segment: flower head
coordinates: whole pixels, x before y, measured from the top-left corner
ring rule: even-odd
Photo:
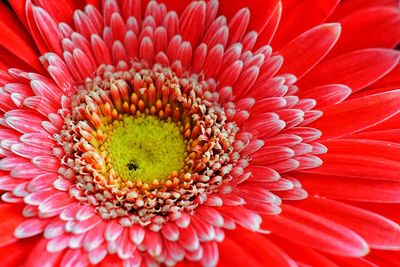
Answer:
[[[0,169],[3,174],[0,178],[0,249],[6,265],[45,266],[77,266],[100,265],[149,266],[185,264],[273,266],[382,264],[382,257],[400,249],[400,229],[397,212],[400,188],[398,178],[400,171],[397,122],[400,102],[399,80],[399,52],[391,49],[400,42],[399,9],[391,2],[369,1],[365,7],[359,7],[354,0],[340,4],[336,1],[253,1],[243,2],[216,1],[168,1],[112,0],[79,2],[66,0],[60,1],[9,1],[29,35],[13,13],[2,6],[6,15],[0,22],[7,35],[0,38],[2,49],[8,51],[0,56]],[[373,35],[361,38],[364,27],[370,27]],[[389,257],[388,266],[395,264]]]

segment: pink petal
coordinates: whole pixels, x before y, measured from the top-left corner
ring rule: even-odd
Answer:
[[[49,213],[60,212],[66,207],[72,204],[73,203],[69,195],[65,192],[61,192],[53,195],[42,202],[39,206],[39,211],[42,213]]]
[[[28,219],[18,225],[14,232],[15,237],[20,238],[26,238],[34,236],[43,232],[45,228],[48,223],[48,220],[38,219]]]
[[[105,239],[110,242],[115,240],[119,237],[123,230],[123,228],[117,221],[113,220],[111,222],[107,223],[105,230]]]

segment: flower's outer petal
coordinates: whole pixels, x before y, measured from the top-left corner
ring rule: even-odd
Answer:
[[[321,0],[317,1],[313,0],[304,0],[300,1],[292,0],[283,0],[282,2],[283,8],[281,21],[276,34],[272,42],[272,46],[275,50],[279,49],[303,32],[325,21],[325,20],[332,12],[339,2],[338,0]]]
[[[388,130],[367,131],[366,131],[347,136],[347,138],[361,139],[376,140],[386,141],[389,142],[400,143],[400,129],[390,129]]]
[[[390,90],[399,89],[400,87],[400,65],[399,63],[392,71],[386,75],[381,79],[364,89],[360,91],[353,95],[352,94],[352,98],[355,98],[366,95],[373,94]]]
[[[397,113],[397,114],[386,120],[380,123],[365,130],[366,131],[377,131],[394,129],[398,129],[398,127],[400,124],[400,113]]]
[[[103,261],[100,262],[98,266],[101,267],[119,267],[123,266],[122,263],[121,259],[116,255],[114,255],[108,254]],[[127,264],[126,266],[132,266],[128,264]]]
[[[34,47],[33,43],[29,36],[20,24],[15,17],[3,3],[0,3],[0,11],[1,15],[0,22],[0,31],[2,32],[2,36],[0,39],[0,45],[9,51],[16,57],[17,57],[23,61],[29,66],[33,67],[36,71],[42,72],[43,68],[38,58],[38,54]]]
[[[305,74],[324,58],[325,55],[332,49],[339,37],[341,29],[340,24],[333,23],[331,24],[323,24],[313,28],[310,30],[300,35],[283,48],[277,52],[284,57],[284,62],[279,72],[280,73],[289,73],[295,75],[300,78]]]
[[[343,257],[332,255],[326,255],[326,257],[327,257],[336,263],[338,267],[340,266],[359,267],[379,267],[376,263],[368,260],[364,258],[355,258]]]
[[[278,4],[278,0],[264,1],[266,0],[244,1],[240,1],[220,0],[220,6],[219,13],[227,17],[228,20],[232,18],[241,8],[245,7],[249,8],[251,17],[250,22],[248,28],[248,32],[253,30],[259,33],[263,30],[273,13],[277,4]]]
[[[48,50],[60,55],[62,54],[63,50],[61,46],[61,40],[62,38],[57,25],[53,18],[50,14],[43,9],[39,7],[32,7],[33,16],[34,20],[43,40],[47,46]]]
[[[400,252],[398,251],[386,251],[378,250],[374,250],[368,255],[367,255],[366,259],[369,260],[378,266],[394,266],[398,265],[400,256]]]
[[[351,178],[320,174],[302,173],[300,174],[295,174],[294,176],[301,181],[303,187],[306,188],[307,192],[311,195],[343,200],[351,200],[365,202],[388,203],[400,203],[400,197],[398,193],[400,189],[400,182],[365,179]]]
[[[394,145],[394,143],[383,144],[381,149],[376,149],[375,147],[365,144],[369,144],[369,142],[385,142],[379,141],[364,140],[364,150],[366,152],[368,148],[373,150],[361,154],[357,143],[347,142],[350,144],[354,144],[355,146],[354,150],[348,149],[342,149],[342,151],[330,151],[328,146],[328,154],[320,155],[320,159],[325,163],[323,165],[317,168],[311,169],[307,172],[345,177],[361,178],[382,180],[395,181],[399,181],[399,177],[400,161],[392,159],[388,153],[394,151],[389,149],[390,145]],[[397,151],[394,153],[398,154]]]
[[[282,11],[282,3],[280,2],[279,1],[273,12],[268,22],[265,27],[259,35],[257,39],[257,41],[255,47],[258,48],[264,45],[270,44],[274,37],[278,28],[281,19]]]
[[[1,59],[0,62],[0,70],[5,70],[5,71],[9,69],[9,67],[7,63],[3,62],[3,59]]]
[[[29,29],[26,15],[25,10],[25,1],[15,0],[9,0],[8,2],[17,16],[20,21],[22,22],[26,29]]]
[[[299,88],[306,88],[335,83],[344,84],[350,87],[355,92],[369,85],[383,77],[391,71],[399,63],[400,53],[397,51],[386,49],[364,49],[362,50],[357,50],[323,62],[318,65],[309,73],[301,79],[298,83]]]
[[[53,19],[58,23],[64,22],[70,24],[68,25],[72,25],[73,12],[75,7],[73,1],[67,0],[60,0],[56,1],[48,0],[36,0],[35,3],[36,4],[46,10]]]
[[[4,266],[23,266],[25,259],[28,257],[37,241],[36,237],[31,239],[25,240],[21,240],[1,248],[0,251],[1,265]]]
[[[321,143],[328,148],[329,154],[336,153],[334,154],[353,155],[355,156],[358,155],[376,157],[380,157],[382,160],[385,159],[396,161],[400,161],[400,144],[390,142],[356,139],[334,139],[332,140],[324,141]]]
[[[339,21],[342,26],[342,33],[338,42],[329,55],[330,58],[336,56],[359,49],[370,48],[392,48],[400,42],[400,10],[397,8],[380,8],[367,9],[344,18]],[[368,29],[368,34],[365,34],[365,29]]]
[[[2,247],[15,242],[17,240],[14,236],[14,230],[19,224],[26,219],[22,216],[22,206],[13,204],[0,203],[0,247],[1,247],[0,251],[4,250]]]
[[[334,11],[328,19],[328,20],[333,22],[345,17],[351,14],[357,13],[359,11],[375,7],[389,7],[398,8],[399,6],[398,0],[354,0],[350,1],[341,1],[341,2]]]
[[[396,250],[400,248],[400,226],[394,222],[382,216],[372,212],[356,207],[336,201],[322,198],[313,198],[311,197],[306,200],[292,203],[295,206],[322,216],[343,225],[356,232],[363,237],[370,247],[375,249],[390,250]]]
[[[382,141],[349,139],[344,139],[340,140],[331,140],[323,143],[328,149],[328,153],[324,155],[319,155],[324,164],[318,168],[308,171],[314,173],[340,176],[344,177],[365,178],[381,180],[399,181],[399,175],[400,163],[399,159],[400,153],[400,144]]]
[[[357,132],[367,128],[387,119],[398,113],[400,110],[400,90],[391,91],[344,102],[321,109],[324,114],[322,117],[308,126],[320,129],[323,133],[322,139],[329,139]]]
[[[310,98],[316,100],[316,106],[313,108],[317,108],[317,109],[326,107],[343,102],[351,93],[351,89],[347,86],[340,84],[331,84],[327,85],[320,86],[306,90],[299,90],[298,95],[302,98]]]
[[[239,229],[228,233],[224,241],[219,245],[220,255],[220,260],[227,266],[255,266],[259,267],[268,265],[272,266],[293,267],[297,266],[295,262],[280,248],[270,241],[264,236],[262,234],[251,232],[241,230],[243,229]]]
[[[168,11],[169,10],[174,10],[176,13],[180,15],[188,5],[192,2],[194,2],[191,0],[161,0],[157,2],[164,3],[166,6]],[[144,1],[142,0],[142,10],[145,6],[146,8],[147,3],[145,3],[149,0]],[[125,2],[131,1],[133,2],[136,0],[122,0]]]
[[[337,255],[356,257],[365,256],[369,251],[367,243],[357,234],[351,230],[324,217],[285,204],[281,205],[283,211],[280,215],[274,216],[269,216],[263,219],[262,228],[265,229],[270,230],[277,235],[292,241],[323,251]]]
[[[33,12],[33,5],[31,0],[26,0],[26,2],[24,1],[19,1],[21,2],[25,2],[24,7],[24,11],[27,22],[28,28],[31,35],[35,42],[35,43],[41,54],[43,54],[48,51],[48,49],[45,42],[42,37],[41,33],[36,25],[35,18]],[[19,9],[19,4],[18,7]]]
[[[48,252],[46,249],[46,245],[47,247],[48,240],[44,238],[41,238],[40,240],[36,242],[35,246],[28,256],[25,260],[24,266],[36,267],[49,266],[55,266],[59,265],[59,261],[60,261],[64,252],[63,251],[55,252]]]
[[[314,266],[335,267],[340,267],[326,257],[321,253],[307,246],[305,246],[295,243],[283,238],[277,236],[273,234],[266,236],[270,240],[288,254],[288,256],[297,262],[301,262],[307,266]]]

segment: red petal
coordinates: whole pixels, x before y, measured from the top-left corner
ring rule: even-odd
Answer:
[[[365,132],[359,133],[352,135],[348,136],[348,138],[361,139],[378,140],[391,142],[400,143],[400,129],[390,129],[392,130],[388,130]]]
[[[196,47],[204,31],[205,22],[206,16],[206,4],[203,2],[192,2],[183,12],[180,19],[181,34],[183,39],[191,42],[192,47]]]
[[[1,248],[0,251],[1,265],[4,266],[30,266],[28,265],[24,265],[25,260],[30,254],[34,245],[36,244],[37,240],[36,238],[30,238],[32,239],[25,240],[21,240],[10,245]]]
[[[288,253],[291,258],[297,261],[306,264],[310,264],[304,266],[314,266],[335,267],[339,267],[321,254],[323,253],[318,252],[311,248],[307,246],[300,245],[292,242],[286,239],[278,237],[273,234],[267,237],[276,244],[280,246],[286,253]]]
[[[367,259],[368,260],[374,263],[378,266],[394,266],[398,265],[400,256],[400,252],[398,251],[384,251],[374,250],[376,251],[372,251],[372,253],[366,257]]]
[[[316,100],[317,104],[314,108],[318,109],[321,108],[330,106],[344,101],[351,93],[351,89],[347,86],[339,84],[332,84],[320,86],[306,90],[299,90],[298,95],[302,98],[310,98]]]
[[[343,203],[337,201],[320,198],[308,198],[310,199],[293,203],[295,206],[314,213],[346,226],[362,236],[371,248],[380,249],[387,249],[394,250],[400,248],[400,226],[386,218],[375,213]]]
[[[338,255],[354,257],[358,257],[366,255],[368,252],[368,247],[365,241],[358,235],[349,229],[323,217],[294,207],[283,204],[282,206],[282,214],[277,216],[269,216],[263,219],[263,228],[267,229],[280,236],[297,243],[302,244],[323,251]]]
[[[279,0],[264,1],[266,0],[244,1],[236,1],[220,0],[220,6],[219,13],[227,17],[228,21],[235,15],[237,11],[244,7],[249,8],[250,12],[250,22],[248,27],[248,31],[254,30],[259,33],[266,25],[266,24],[273,13],[276,6]]]
[[[38,59],[37,51],[33,47],[33,42],[15,17],[15,14],[11,13],[7,7],[5,7],[3,3],[0,3],[0,12],[2,16],[0,20],[0,31],[2,32],[2,36],[0,39],[0,43],[3,47],[12,52],[14,56],[18,57],[41,73],[43,71],[43,67]]]
[[[2,247],[12,243],[18,240],[14,236],[14,230],[19,224],[26,219],[22,216],[22,205],[10,204],[1,203],[0,206],[0,247],[1,247],[0,251],[4,251]]]
[[[33,5],[31,0],[26,0],[26,4],[24,7],[24,12],[26,16],[28,25],[29,31],[34,40],[36,45],[41,53],[42,54],[47,53],[48,49],[44,40],[43,39],[41,34],[36,24],[33,12]]]
[[[343,257],[331,255],[327,255],[327,257],[333,260],[337,265],[334,266],[339,266],[358,267],[379,267],[379,266],[370,261],[369,261],[364,258],[353,258]]]
[[[390,160],[399,161],[400,159],[400,144],[393,143],[389,142],[380,141],[349,139],[337,139],[323,142],[321,143],[328,147],[328,154],[337,154],[352,155],[356,156],[357,155],[377,157]]]
[[[311,87],[333,83],[344,84],[352,88],[353,92],[357,91],[369,85],[378,80],[388,73],[399,63],[400,53],[397,51],[386,49],[365,49],[363,50],[358,50],[323,62],[314,68],[312,72],[311,72],[298,82],[299,88],[306,87]]]
[[[51,253],[46,250],[46,245],[47,247],[48,240],[44,238],[41,238],[35,245],[35,247],[30,251],[29,255],[24,264],[26,266],[34,267],[49,266],[59,266],[61,260],[64,253],[65,252],[53,252]]]
[[[21,22],[24,24],[25,28],[29,29],[25,10],[25,5],[26,5],[25,1],[15,0],[10,0],[7,2],[9,2],[13,10],[16,14]]]
[[[400,65],[397,65],[389,74],[385,76],[381,79],[370,86],[369,88],[374,89],[380,89],[384,88],[386,90],[391,90],[395,89],[400,88]],[[364,90],[360,92],[361,93],[365,92],[364,91]]]
[[[400,42],[400,11],[396,8],[375,8],[371,9],[368,9],[351,15],[339,21],[342,26],[342,33],[340,39],[335,47],[329,55],[330,56],[337,56],[352,51],[365,48],[376,48],[380,47],[385,48],[392,48]],[[368,29],[368,34],[365,34],[365,29]]]
[[[389,180],[399,181],[400,157],[400,144],[388,142],[367,140],[346,139],[340,140],[341,139],[324,142],[323,144],[328,147],[328,154],[320,155],[320,159],[325,163],[321,166],[306,172],[347,177]]]
[[[56,21],[58,23],[64,22],[72,26],[72,22],[73,14],[75,8],[73,2],[68,0],[58,0],[57,2],[50,0],[36,0],[35,3],[40,6],[48,12]]]
[[[367,128],[387,119],[391,117],[400,111],[400,90],[396,90],[375,95],[363,97],[356,100],[346,101],[320,110],[325,114],[315,122],[308,126],[320,129],[323,133],[323,139],[328,139],[353,133]]]
[[[319,62],[332,49],[339,37],[340,33],[340,24],[324,24],[316,27],[302,34],[282,49],[277,52],[284,57],[284,62],[279,72],[280,73],[290,73],[295,75],[299,78],[305,74]]]
[[[255,266],[259,267],[264,266],[267,262],[269,266],[292,267],[297,266],[293,260],[281,249],[276,245],[267,239],[267,237],[257,233],[240,230],[236,230],[228,233],[224,241],[219,245],[220,251],[220,263],[224,266]]]
[[[363,179],[358,179],[343,177],[323,175],[321,174],[310,174],[302,173],[295,176],[301,181],[302,185],[307,191],[311,195],[337,199],[384,203],[400,203],[400,197],[399,193],[400,187],[400,183],[391,181],[387,181]]]
[[[334,9],[339,1],[337,0],[321,0],[317,1],[313,0],[304,0],[300,1],[282,0],[283,9],[282,18],[275,37],[271,45],[275,48],[280,48],[295,37],[305,31],[323,22]]]
[[[391,7],[398,7],[398,0],[353,0],[351,1],[341,1],[341,2],[329,18],[329,21],[336,21],[342,18],[355,13],[362,10],[374,7],[384,7],[382,6]]]
[[[54,20],[46,11],[41,8],[33,7],[33,15],[35,23],[38,28],[43,39],[47,46],[50,51],[54,52],[61,56],[63,50],[61,46],[61,40],[62,38],[59,32],[58,26]]]
[[[281,18],[282,10],[282,6],[281,2],[278,2],[278,3],[271,16],[271,17],[265,27],[259,35],[255,46],[256,48],[260,47],[264,45],[270,44],[274,37],[279,25]]]

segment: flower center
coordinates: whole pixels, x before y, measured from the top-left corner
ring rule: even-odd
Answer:
[[[184,165],[186,142],[182,137],[181,131],[176,124],[170,121],[163,121],[153,116],[140,115],[142,116],[135,118],[131,116],[126,116],[120,121],[116,121],[109,129],[110,135],[100,148],[104,152],[107,164],[108,171],[114,170],[120,177],[126,181],[150,183],[156,180],[162,180],[172,173],[180,170]]]
[[[63,129],[56,138],[66,154],[59,172],[67,179],[72,180],[76,185],[70,188],[70,195],[80,201],[96,206],[99,213],[104,219],[119,218],[122,225],[131,225],[137,223],[144,225],[150,224],[155,231],[168,220],[179,218],[183,212],[192,213],[198,205],[207,200],[209,194],[217,192],[224,181],[232,178],[229,174],[238,159],[234,152],[233,145],[238,128],[235,123],[228,120],[224,110],[219,104],[217,94],[212,94],[207,82],[199,81],[197,76],[187,76],[179,78],[169,69],[156,64],[152,69],[147,69],[139,63],[132,65],[132,69],[118,70],[113,66],[100,66],[93,79],[86,79],[85,84],[80,86],[76,94],[72,97],[70,113],[66,116]]]

